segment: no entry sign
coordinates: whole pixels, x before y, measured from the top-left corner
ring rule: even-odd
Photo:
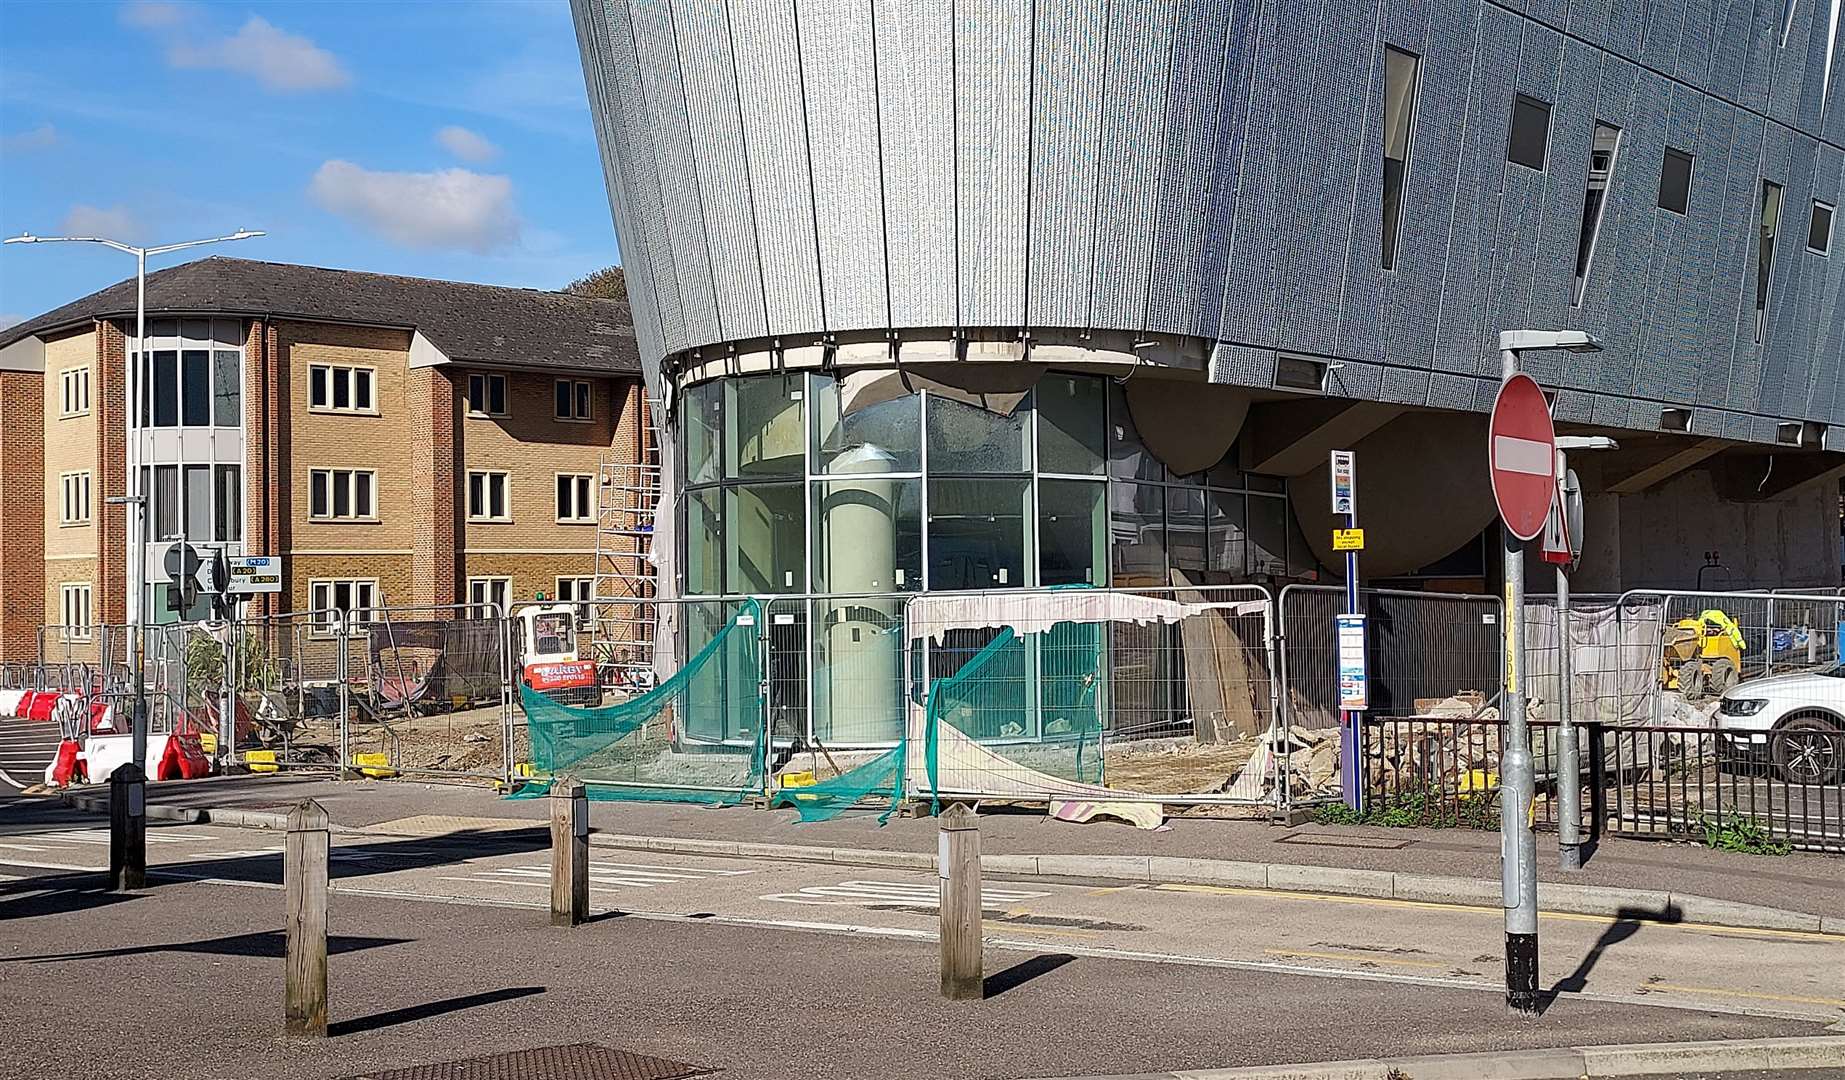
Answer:
[[[1525,542],[1540,536],[1555,496],[1555,431],[1543,392],[1535,381],[1522,373],[1511,376],[1502,385],[1493,408],[1489,432],[1489,466],[1494,495],[1501,518],[1512,535]]]

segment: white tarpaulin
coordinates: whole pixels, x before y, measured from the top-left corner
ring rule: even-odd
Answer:
[[[1075,589],[1011,594],[998,593],[926,594],[909,602],[905,628],[910,641],[926,638],[940,642],[945,631],[959,629],[1010,628],[1021,636],[1046,632],[1059,623],[1177,623],[1190,616],[1212,611],[1238,615],[1260,614],[1270,603],[1265,599],[1218,603],[1187,603],[1163,597]]]

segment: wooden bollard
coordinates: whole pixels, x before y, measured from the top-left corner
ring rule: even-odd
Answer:
[[[554,926],[577,926],[587,917],[589,905],[589,819],[586,790],[581,782],[561,780],[554,784],[549,795],[551,810],[551,921]]]
[[[109,884],[111,891],[138,890],[145,887],[146,848],[145,774],[135,763],[129,762],[116,768],[110,775],[110,847]]]
[[[983,972],[980,843],[977,814],[965,804],[954,804],[940,817],[938,872],[940,883],[940,989],[943,997],[950,1000],[978,1000],[984,997]]]
[[[288,815],[284,865],[286,950],[285,955],[285,1034],[290,1036],[325,1037],[328,1024],[328,964],[327,960],[329,823],[327,812],[313,799],[298,804]]]

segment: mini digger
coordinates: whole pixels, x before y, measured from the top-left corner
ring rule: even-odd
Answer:
[[[1679,620],[1664,630],[1663,639],[1661,681],[1666,689],[1676,690],[1688,701],[1721,696],[1740,682],[1742,654],[1746,649],[1744,634],[1738,624],[1721,609],[1705,609],[1697,617]]]

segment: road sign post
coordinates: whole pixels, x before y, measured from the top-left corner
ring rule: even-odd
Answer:
[[[1330,457],[1330,477],[1333,515],[1344,518],[1345,529],[1335,531],[1334,548],[1345,553],[1345,610],[1336,627],[1340,661],[1341,739],[1340,748],[1341,790],[1344,803],[1356,812],[1363,810],[1362,710],[1367,707],[1364,644],[1365,628],[1359,601],[1359,554],[1364,544],[1364,533],[1358,526],[1356,504],[1355,451],[1333,450]],[[1347,695],[1348,638],[1355,638],[1356,649],[1349,662],[1357,668],[1356,695]],[[1348,629],[1346,617],[1357,616]]]
[[[1555,499],[1555,435],[1545,396],[1534,380],[1518,372],[1517,352],[1502,350],[1503,379],[1489,426],[1489,467],[1495,499],[1502,521],[1506,615],[1503,621],[1505,665],[1502,705],[1501,802],[1503,906],[1505,910],[1507,1003],[1517,1014],[1536,1015],[1538,970],[1535,838],[1532,819],[1535,779],[1526,712],[1523,645],[1525,593],[1524,567],[1525,545],[1541,533]]]

